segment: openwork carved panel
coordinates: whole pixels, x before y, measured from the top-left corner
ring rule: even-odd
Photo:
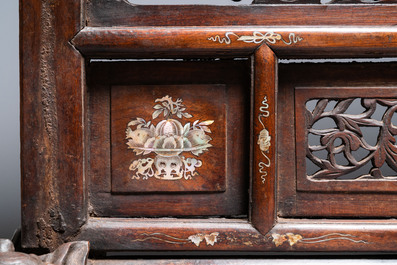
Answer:
[[[350,98],[333,100],[322,98],[307,101],[305,114],[308,137],[306,155],[309,161],[320,169],[310,174],[308,165],[306,169],[308,178],[314,180],[332,180],[349,179],[353,180],[366,179],[397,179],[397,150],[396,141],[397,127],[392,124],[392,118],[397,109],[397,99],[365,98]],[[364,130],[369,127],[378,129],[369,132],[379,132],[364,135]],[[362,110],[358,111],[352,103],[359,100]],[[360,173],[359,169],[366,167],[371,167],[368,173]],[[376,144],[371,144],[370,140],[377,139]],[[321,151],[326,152],[326,157],[322,157]],[[310,103],[315,103],[314,108],[310,108]],[[309,140],[319,139],[319,143]],[[386,169],[388,165],[394,172]],[[348,174],[353,172],[357,174]]]
[[[331,190],[338,185],[338,190],[353,191],[368,190],[382,190],[395,191],[395,185],[385,184],[397,181],[397,113],[397,100],[387,88],[356,88],[297,88],[295,92],[296,98],[296,120],[301,122],[296,123],[297,133],[305,136],[297,141],[297,167],[298,189],[309,190],[325,189]]]

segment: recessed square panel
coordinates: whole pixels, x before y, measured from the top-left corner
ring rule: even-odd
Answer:
[[[221,192],[225,190],[225,179],[227,175],[225,164],[226,156],[226,86],[214,84],[207,85],[154,85],[112,86],[111,91],[111,157],[112,179],[112,192],[128,193],[132,192]]]

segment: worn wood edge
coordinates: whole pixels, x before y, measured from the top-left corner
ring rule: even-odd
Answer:
[[[240,220],[210,219],[206,220],[198,219],[171,219],[165,220],[117,218],[91,218],[83,228],[82,233],[73,240],[89,240],[92,251],[187,251],[238,251],[271,253],[284,252],[297,253],[301,252],[342,253],[352,252],[373,253],[392,253],[397,250],[393,240],[397,235],[397,220],[358,220],[286,219],[279,219],[277,223],[267,235],[263,236],[246,221]],[[207,243],[204,238],[194,243],[194,239],[208,235],[217,233],[215,242]]]
[[[254,251],[269,244],[261,234],[246,220],[217,218],[205,219],[190,219],[168,218],[153,219],[147,218],[90,218],[87,222],[81,229],[81,233],[76,236],[73,240],[86,240],[90,242],[90,248],[95,251],[166,251],[170,250],[209,251],[240,250],[238,251]]]
[[[20,58],[21,111],[21,155],[22,247],[29,248],[54,249],[71,238],[85,221],[86,215],[85,192],[82,154],[83,130],[64,136],[58,132],[72,129],[69,122],[76,124],[82,121],[70,120],[65,121],[64,117],[69,117],[70,111],[80,112],[81,108],[74,106],[72,102],[80,102],[83,82],[76,74],[81,72],[84,63],[80,54],[68,41],[82,28],[80,22],[80,0],[64,2],[54,6],[51,1],[20,0]],[[64,107],[63,102],[57,98],[58,93],[62,92],[59,87],[65,88],[70,97],[67,101],[72,104],[69,109]],[[59,13],[64,13],[64,9],[70,11],[66,21],[58,28],[54,28]],[[71,193],[76,196],[70,198],[64,198]],[[62,76],[57,74],[62,65]],[[72,68],[74,72],[67,72],[68,67]],[[71,145],[71,137],[76,137]]]
[[[254,27],[249,27],[127,27],[84,27],[72,40],[73,45],[86,56],[95,58],[106,57],[119,57],[123,55],[128,57],[141,56],[155,58],[182,55],[209,55],[224,56],[236,54],[242,56],[251,54],[260,44],[265,43],[271,47],[278,56],[287,57],[302,57],[306,56],[319,57],[323,56],[332,57],[370,57],[397,56],[397,27],[391,27],[287,27]],[[278,34],[278,39],[270,38],[269,34]],[[268,38],[262,39],[267,34]]]

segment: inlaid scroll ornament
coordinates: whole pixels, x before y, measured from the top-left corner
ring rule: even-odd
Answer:
[[[213,232],[209,234],[201,233],[200,233],[188,236],[187,238],[182,238],[169,235],[162,233],[144,233],[139,235],[139,238],[133,239],[132,242],[136,241],[141,242],[149,240],[159,241],[171,244],[183,245],[188,243],[192,243],[198,247],[200,246],[201,242],[205,241],[206,245],[214,246],[214,244],[219,241],[218,240],[219,232]]]
[[[397,126],[391,122],[397,110],[397,100],[391,99],[369,98],[360,98],[361,106],[364,110],[360,113],[356,114],[350,114],[349,109],[355,98],[337,100],[318,99],[317,104],[312,111],[305,109],[307,135],[313,135],[319,137],[319,144],[311,144],[308,142],[306,148],[306,156],[315,165],[319,168],[314,174],[306,176],[312,180],[339,180],[338,178],[353,172],[367,165],[370,166],[369,172],[363,175],[357,174],[353,180],[369,180],[373,179],[392,180],[397,180],[397,176],[385,176],[382,169],[387,165],[395,172],[397,171],[397,147],[396,143],[397,131]],[[368,127],[377,128],[379,133],[376,138],[378,142],[373,146],[366,141],[363,127]],[[317,127],[324,118],[334,122],[329,128]],[[373,116],[378,107],[383,115],[379,120]],[[327,155],[327,160],[317,156],[320,151],[326,151]],[[358,157],[356,152],[360,149],[367,153],[365,156]],[[337,159],[337,155],[342,155],[347,160],[343,164]]]
[[[264,97],[263,101],[261,102],[262,104],[259,109],[260,112],[258,116],[258,119],[263,128],[259,134],[257,144],[258,144],[261,151],[261,153],[265,159],[265,162],[259,162],[258,167],[259,165],[259,172],[261,175],[262,184],[266,181],[267,172],[266,168],[269,168],[271,165],[271,161],[267,154],[269,151],[271,144],[271,137],[268,130],[266,128],[262,119],[265,118],[269,117],[270,113],[268,109],[269,108],[269,104],[267,102],[267,97]]]
[[[251,35],[243,35],[241,36],[233,32],[226,32],[224,36],[217,35],[209,37],[208,40],[215,42],[219,42],[221,44],[231,44],[232,41],[230,37],[232,36],[236,38],[236,41],[241,41],[246,43],[250,43],[259,44],[265,42],[272,44],[274,44],[280,41],[287,45],[295,44],[303,40],[303,37],[298,36],[294,33],[289,33],[287,42],[280,33],[270,32],[263,33],[258,31],[254,31]]]
[[[298,243],[303,244],[316,244],[335,240],[348,241],[352,242],[353,243],[358,243],[367,244],[368,242],[358,239],[357,236],[351,235],[352,234],[333,233],[321,236],[309,238],[306,238],[299,234],[295,234],[291,233],[281,234],[273,233],[271,237],[272,241],[275,245],[277,247],[278,247],[284,244],[284,242],[288,242],[290,246],[292,246]]]
[[[133,161],[128,169],[134,172],[132,179],[147,179],[152,178],[164,180],[168,180],[191,179],[198,174],[196,168],[201,167],[203,162],[197,158],[212,146],[209,142],[213,139],[206,133],[211,133],[209,126],[215,121],[209,120],[202,121],[196,120],[192,123],[188,122],[183,125],[180,120],[194,117],[186,111],[186,107],[182,104],[183,100],[178,98],[175,102],[169,95],[155,100],[156,105],[153,106],[152,120],[147,122],[145,119],[139,117],[129,122],[127,126],[126,135],[128,148],[133,150],[137,156],[141,154],[142,158]],[[164,118],[155,125],[152,122],[162,114]],[[194,157],[187,157],[180,155],[184,153],[191,153]],[[155,157],[143,157],[154,153]]]

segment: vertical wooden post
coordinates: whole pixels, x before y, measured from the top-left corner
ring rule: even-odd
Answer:
[[[53,249],[73,236],[85,221],[86,215],[84,168],[84,111],[83,60],[80,54],[69,42],[82,27],[81,18],[81,0],[64,1],[44,0],[20,0],[20,14],[21,110],[21,151],[22,183],[22,246],[32,248],[39,247]]]
[[[275,169],[276,139],[276,114],[277,72],[277,58],[273,51],[266,45],[263,45],[256,50],[254,57],[254,79],[253,130],[253,158],[252,189],[251,220],[253,224],[262,234],[266,234],[274,225],[275,219],[275,193],[276,173]]]

